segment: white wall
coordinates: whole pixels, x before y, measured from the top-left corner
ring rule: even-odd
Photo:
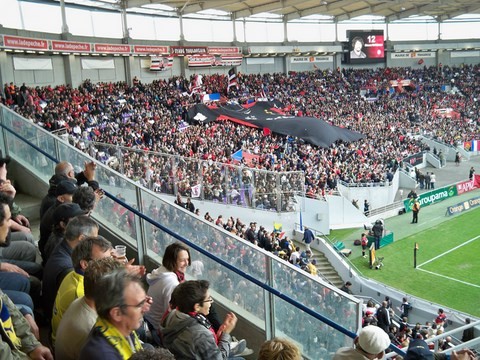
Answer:
[[[4,73],[4,82],[13,82],[18,85],[24,83],[28,86],[35,86],[60,85],[65,84],[64,60],[62,56],[45,56],[10,53],[6,53],[4,60],[4,64],[5,68]],[[51,58],[53,70],[14,70],[13,59],[15,57],[30,58]]]
[[[398,189],[398,182],[396,187],[394,182],[391,186],[378,186],[372,187],[368,186],[362,187],[347,187],[338,183],[338,188],[339,192],[351,202],[353,200],[357,200],[361,210],[363,211],[363,203],[366,198],[370,204],[370,209],[373,209],[385,206],[390,204],[394,201],[396,193]]]
[[[360,209],[358,209],[352,204],[350,200],[343,196],[326,195],[328,205],[329,217],[329,227],[332,229],[336,229],[356,227],[363,226],[364,223],[368,221],[367,217],[363,214],[363,201],[359,203]]]

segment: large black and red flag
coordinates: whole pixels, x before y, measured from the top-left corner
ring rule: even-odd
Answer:
[[[196,104],[188,110],[188,121],[191,123],[206,123],[214,121],[227,120],[232,121],[247,126],[263,129],[267,129],[264,134],[270,132],[296,137],[302,139],[307,142],[322,147],[328,147],[335,142],[339,140],[346,142],[353,142],[364,138],[364,135],[347,129],[331,125],[324,121],[313,117],[299,117],[288,115],[283,112],[283,106],[279,101],[271,102],[266,101],[264,102],[257,102],[242,106],[236,103],[218,104],[207,106],[203,104]]]

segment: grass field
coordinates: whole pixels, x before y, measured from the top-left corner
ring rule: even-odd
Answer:
[[[378,250],[377,256],[385,257],[384,266],[381,270],[371,270],[368,263],[362,257],[352,258],[352,263],[366,276],[387,284],[408,293],[476,316],[480,316],[480,209],[476,209],[458,216],[447,218],[441,224],[395,242],[387,247]],[[414,269],[414,247],[416,242],[419,247],[417,254],[417,269]]]

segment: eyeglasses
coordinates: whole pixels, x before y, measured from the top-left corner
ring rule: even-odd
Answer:
[[[208,302],[213,303],[214,301],[214,300],[211,296],[207,299],[202,301],[204,302],[202,303]]]
[[[125,304],[121,304],[120,307],[133,307],[139,309],[143,308],[145,304],[146,303],[150,301],[151,298],[152,297],[148,296],[146,298],[137,304],[135,305]]]

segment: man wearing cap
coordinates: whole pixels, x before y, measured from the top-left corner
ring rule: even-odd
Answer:
[[[338,349],[332,360],[367,360],[382,359],[385,354],[385,350],[390,346],[390,340],[388,335],[383,330],[376,326],[370,325],[363,328],[355,339],[353,348],[349,347],[345,347]]]
[[[50,186],[47,195],[42,200],[40,211],[40,219],[42,219],[46,211],[55,203],[56,193],[56,188],[61,181],[70,180],[74,182],[79,186],[86,183],[96,191],[99,187],[98,182],[94,180],[95,175],[96,165],[94,162],[85,162],[83,171],[77,174],[76,175],[72,164],[66,161],[62,161],[55,166],[55,174],[50,178],[49,183]]]
[[[65,231],[69,221],[73,218],[80,215],[87,215],[85,211],[76,203],[66,203],[58,206],[53,213],[52,220],[52,232],[49,237],[44,247],[43,259],[43,263],[46,264],[51,254],[57,245],[63,241],[65,233]]]
[[[53,214],[56,208],[62,204],[72,203],[73,195],[77,189],[76,185],[73,181],[69,180],[64,180],[59,183],[56,188],[56,198],[55,202],[45,213],[41,219],[40,226],[40,238],[38,243],[38,247],[42,256],[44,259],[44,263],[46,262],[45,255],[45,247],[49,237],[52,232],[52,228],[54,221]]]
[[[468,360],[472,360],[476,359],[475,354],[469,349],[463,349],[459,351],[453,351],[449,354],[436,352],[432,352],[429,348],[427,344],[421,337],[410,341],[406,356],[405,356],[404,360]]]

